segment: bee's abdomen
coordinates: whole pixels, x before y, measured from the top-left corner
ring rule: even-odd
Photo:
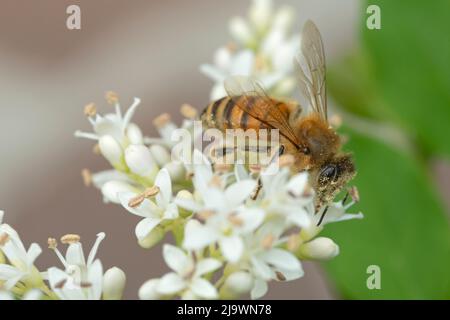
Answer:
[[[252,117],[246,112],[243,111],[240,107],[235,104],[240,101],[233,100],[229,97],[224,97],[208,105],[201,114],[201,119],[206,127],[212,128],[216,128],[220,130],[241,128],[245,130],[250,128],[255,129],[260,129],[262,123],[258,120]],[[259,102],[255,99],[251,103],[255,105]]]

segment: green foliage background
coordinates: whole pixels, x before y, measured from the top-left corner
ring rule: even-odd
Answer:
[[[429,162],[434,156],[450,160],[450,0],[425,1],[381,0],[361,3],[361,46],[346,58],[330,67],[328,79],[330,94],[335,101],[347,111],[364,118],[389,124],[401,129],[412,143],[413,149],[394,148],[387,140],[374,138],[354,130],[350,124],[344,130],[350,139],[346,147],[354,153],[359,173],[353,184],[358,185],[362,201],[352,209],[363,211],[365,219],[326,227],[326,233],[334,238],[341,247],[341,254],[334,260],[324,265],[344,299],[450,299],[450,232],[448,215],[431,178]],[[366,8],[371,4],[377,4],[381,10],[381,30],[369,30],[366,26]],[[381,269],[381,290],[369,290],[366,285],[367,274],[366,270],[369,265],[378,265]]]

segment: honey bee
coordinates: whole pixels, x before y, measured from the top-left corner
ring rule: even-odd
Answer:
[[[320,33],[312,21],[307,21],[303,27],[301,47],[299,52],[294,59],[294,64],[302,95],[309,105],[309,113],[304,112],[299,103],[276,99],[268,96],[261,85],[253,79],[246,77],[233,77],[225,80],[225,86],[228,96],[211,103],[202,113],[201,118],[205,126],[219,129],[223,131],[227,129],[253,129],[257,131],[263,129],[279,129],[281,152],[292,155],[295,160],[293,166],[294,171],[308,171],[311,185],[316,193],[316,204],[318,208],[329,203],[356,174],[354,163],[350,154],[341,152],[341,139],[328,122],[327,111],[326,82],[326,68],[324,50]]]

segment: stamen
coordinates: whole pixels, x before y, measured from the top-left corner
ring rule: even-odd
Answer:
[[[271,248],[275,239],[275,237],[271,234],[269,234],[265,237],[264,237],[261,243],[261,246],[265,249],[267,250]]]
[[[99,140],[99,136],[97,134],[93,133],[89,133],[80,131],[76,131],[74,135],[76,136],[74,137],[84,138],[92,140],[94,140],[98,141]]]
[[[197,116],[197,111],[195,108],[188,104],[183,104],[180,109],[181,114],[186,118],[191,119],[195,119]]]
[[[87,259],[87,266],[89,266],[93,263],[100,244],[106,236],[104,232],[101,232],[97,234],[97,238],[91,250]]]
[[[235,43],[231,41],[226,45],[226,49],[230,51],[232,53],[236,51],[237,50],[237,46],[236,43]]]
[[[96,114],[96,107],[94,103],[90,103],[86,105],[85,104],[84,110],[84,114],[89,117],[94,117]]]
[[[279,271],[275,271],[275,274],[277,278],[277,280],[282,281],[286,281],[286,277],[280,272]]]
[[[210,181],[209,184],[209,186],[213,187],[217,187],[220,188],[222,184],[222,182],[219,176],[218,175],[214,175]]]
[[[92,283],[88,282],[82,282],[84,281],[80,282],[80,284],[79,284],[81,288],[88,288],[92,287]]]
[[[158,194],[160,192],[160,188],[156,185],[146,189],[143,194],[143,195],[145,198],[149,198],[154,196]]]
[[[0,246],[4,246],[8,241],[10,238],[8,234],[6,233],[4,233],[0,235]]]
[[[149,198],[154,196],[158,194],[160,191],[159,187],[157,186],[153,186],[151,187],[146,189],[143,193],[132,198],[128,203],[128,204],[131,208],[135,208],[142,204],[142,202],[146,199],[144,198]]]
[[[54,250],[57,248],[57,240],[54,238],[48,238],[47,244],[48,242],[48,248]]]
[[[67,279],[64,279],[60,281],[55,284],[55,288],[58,289],[62,289],[66,283],[67,281]]]
[[[320,226],[328,210],[329,206],[326,206],[326,207],[323,212],[317,224],[317,226]]]
[[[142,203],[145,199],[146,198],[142,195],[137,195],[139,196],[133,197],[133,198],[129,200],[128,205],[129,207],[134,208],[135,208],[142,204]]]
[[[287,242],[287,247],[289,251],[295,251],[299,248],[300,244],[300,237],[297,235],[299,234],[293,234],[289,236]]]
[[[168,113],[164,113],[160,115],[153,120],[153,124],[159,129],[163,128],[163,127],[171,121],[171,118],[169,114]]]
[[[74,244],[79,242],[80,240],[80,236],[76,234],[67,234],[63,236],[62,236],[60,240],[62,244]]]
[[[290,167],[295,163],[295,159],[293,155],[287,154],[283,154],[285,155],[281,155],[279,159],[279,166],[282,167]]]
[[[230,222],[232,224],[239,227],[243,225],[244,221],[239,217],[236,215],[233,214],[229,216],[228,219]]]
[[[107,103],[112,105],[118,103],[119,99],[118,94],[112,91],[107,91],[105,94],[105,98],[107,102]]]
[[[205,221],[214,215],[214,211],[210,210],[204,210],[199,212],[198,211],[197,216],[200,220]]]
[[[94,154],[99,155],[101,154],[101,151],[98,143],[97,143],[93,146],[92,150]]]
[[[82,178],[85,186],[88,187],[91,185],[92,181],[92,177],[91,172],[87,169],[83,169],[81,172]]]
[[[217,163],[215,164],[214,165],[214,169],[216,173],[225,173],[231,170],[232,166],[228,164],[221,163]]]

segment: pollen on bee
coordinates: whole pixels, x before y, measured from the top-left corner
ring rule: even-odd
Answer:
[[[85,116],[89,117],[93,117],[95,116],[97,111],[96,112],[96,107],[94,103],[90,103],[86,105],[85,104],[84,111]]]
[[[107,91],[105,94],[105,98],[108,104],[116,104],[119,100],[118,94],[116,92],[112,91]]]
[[[79,242],[80,240],[80,236],[76,234],[67,234],[63,236],[62,236],[60,240],[62,244],[74,244]]]
[[[191,119],[195,119],[197,116],[197,111],[194,107],[189,104],[184,104],[180,107],[180,111],[182,115],[186,118]]]
[[[160,128],[162,128],[171,121],[171,118],[169,114],[168,113],[164,113],[160,115],[153,120],[153,124],[159,129]]]

